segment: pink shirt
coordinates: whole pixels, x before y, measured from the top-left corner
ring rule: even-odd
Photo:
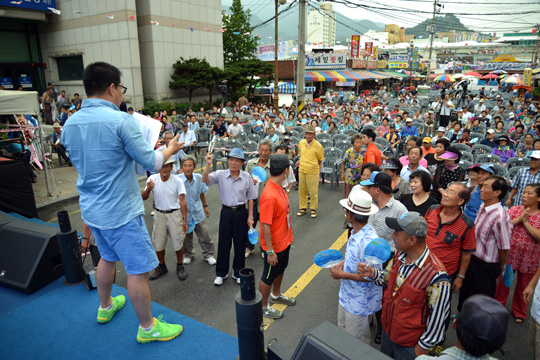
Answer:
[[[526,274],[533,274],[538,270],[540,261],[540,243],[537,243],[531,236],[523,224],[524,223],[518,223],[513,227],[511,235],[511,248],[508,257],[507,263],[512,266],[513,269]],[[523,211],[523,205],[511,207],[508,211],[508,213],[511,219],[515,219],[519,217]],[[536,229],[540,229],[540,214],[528,215],[528,222]]]
[[[510,250],[510,236],[512,231],[513,225],[509,215],[504,209],[500,202],[487,207],[482,203],[475,219],[476,250],[473,254],[477,257],[488,263],[499,263],[499,250]]]
[[[399,160],[404,167],[408,165],[409,163],[409,158],[407,154],[406,156],[402,156]],[[424,158],[423,158],[419,161],[419,165],[420,165],[425,168],[427,168],[428,164],[427,165],[427,160]]]

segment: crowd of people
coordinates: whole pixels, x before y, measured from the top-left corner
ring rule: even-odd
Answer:
[[[317,99],[298,112],[293,105],[276,109],[269,105],[257,105],[240,98],[230,124],[220,117],[203,120],[196,114],[186,114],[180,123],[164,118],[168,114],[154,114],[163,124],[163,144],[156,149],[147,145],[129,114],[119,111],[123,90],[119,70],[107,63],[94,63],[84,71],[87,98],[78,112],[64,124],[61,140],[80,176],[78,185],[82,217],[92,233],[101,255],[97,276],[100,304],[97,322],[108,323],[126,302],[125,296],[110,297],[115,261],[123,261],[128,277],[128,292],[140,322],[137,341],[171,340],[182,332],[182,327],[151,317],[148,280],[156,280],[168,272],[165,262],[166,241],[170,238],[177,259],[176,276],[183,281],[188,275],[185,266],[194,261],[193,233],[197,234],[204,261],[215,268],[214,286],[221,286],[231,274],[232,280],[240,284],[240,271],[256,249],[249,241],[248,230],[258,228],[263,265],[259,288],[263,296],[263,316],[279,320],[284,313],[273,307],[274,302],[293,306],[297,300],[280,292],[293,240],[291,202],[299,201],[296,216],[317,219],[321,170],[331,158],[331,167],[343,184],[344,227],[350,232],[343,261],[329,270],[332,278],[341,280],[337,325],[367,344],[371,340],[370,321],[376,320],[375,344],[381,344],[381,351],[394,359],[410,359],[431,354],[477,358],[499,349],[504,343],[509,315],[504,308],[510,292],[501,279],[509,264],[518,281],[513,295],[511,315],[520,324],[527,316],[527,305],[532,301],[531,339],[536,352],[540,351],[539,313],[537,297],[540,255],[540,151],[534,148],[536,133],[540,133],[540,120],[537,115],[538,100],[507,94],[469,94],[472,101],[461,106],[453,102],[451,91],[426,103],[413,87],[400,87],[392,99],[390,89],[373,89],[335,103]],[[212,169],[215,153],[207,152],[203,174],[197,174],[196,142],[201,128],[207,128],[218,138],[237,139],[240,146],[215,151],[226,151],[227,170]],[[209,215],[205,192],[216,183],[221,201],[217,254],[205,222]],[[377,238],[389,242],[392,254],[386,263],[378,267],[370,265],[364,256],[366,245]],[[145,230],[143,202],[153,194],[154,218],[152,236]],[[141,195],[134,174],[133,160],[152,172]],[[474,160],[485,147],[475,148],[477,142],[485,146],[494,145],[488,162],[464,165],[463,157]],[[445,333],[452,321],[459,335],[456,346],[444,350]],[[510,181],[499,173],[511,169],[517,154],[529,155]],[[244,151],[240,141],[257,134],[258,151]],[[458,295],[457,315],[452,315],[451,298]],[[254,172],[257,166],[267,173],[262,183]],[[492,118],[488,111],[491,99],[498,102]],[[117,119],[96,124],[95,118]],[[95,150],[116,148],[115,154]],[[234,253],[231,273],[230,254],[232,246]],[[290,194],[297,186],[298,200]],[[80,142],[82,132],[90,142]],[[451,109],[446,116],[441,108]],[[344,146],[337,152],[338,141]],[[514,107],[510,114],[504,107]],[[93,82],[96,77],[107,81]]]

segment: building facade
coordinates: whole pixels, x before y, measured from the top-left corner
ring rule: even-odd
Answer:
[[[307,42],[310,44],[315,44],[321,46],[336,46],[336,26],[335,15],[332,3],[324,3],[319,5],[319,9],[309,9],[307,20]]]
[[[213,66],[223,67],[223,53],[221,11],[221,0],[200,1],[196,0],[118,0],[114,1],[98,0],[91,1],[77,0],[34,0],[30,2],[24,0],[20,3],[5,1],[0,2],[0,47],[11,50],[0,55],[0,76],[6,83],[10,76],[14,89],[23,81],[23,86],[43,92],[48,82],[52,82],[58,91],[65,90],[69,97],[78,92],[84,99],[84,89],[82,81],[82,73],[85,66],[96,61],[105,61],[117,66],[123,73],[123,83],[128,89],[125,96],[126,103],[136,108],[143,106],[145,100],[177,99],[180,95],[168,87],[173,63],[180,58],[205,58]]]

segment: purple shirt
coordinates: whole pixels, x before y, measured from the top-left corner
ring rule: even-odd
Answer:
[[[223,205],[231,207],[239,206],[244,204],[249,200],[253,200],[258,198],[258,194],[253,182],[253,180],[249,173],[240,170],[239,176],[235,179],[231,175],[230,170],[219,170],[209,174],[209,180],[207,184],[209,186],[217,183],[219,188],[220,197]]]
[[[515,154],[513,150],[511,149],[505,151],[501,150],[500,149],[499,147],[495,147],[492,152],[493,155],[496,155],[501,157],[503,163],[506,164],[508,160],[508,159],[516,157],[515,156]]]

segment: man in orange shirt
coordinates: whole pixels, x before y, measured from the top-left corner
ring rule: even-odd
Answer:
[[[288,264],[289,258],[290,245],[293,241],[289,200],[287,195],[282,186],[283,181],[288,178],[290,163],[288,156],[281,154],[270,157],[270,178],[263,190],[260,199],[260,211],[259,220],[261,224],[261,245],[264,256],[264,269],[262,273],[260,284],[260,291],[262,295],[263,316],[272,319],[278,319],[283,316],[282,312],[268,305],[269,295],[271,303],[278,303],[288,305],[295,305],[296,299],[281,294],[281,286],[284,272]]]
[[[423,140],[422,152],[424,157],[428,154],[435,153],[435,149],[432,146],[432,139],[429,137],[425,137]]]
[[[366,153],[364,157],[364,164],[370,162],[376,163],[379,167],[381,164],[381,152],[374,142],[374,141],[377,136],[376,132],[370,128],[362,130],[362,142],[367,148]]]

